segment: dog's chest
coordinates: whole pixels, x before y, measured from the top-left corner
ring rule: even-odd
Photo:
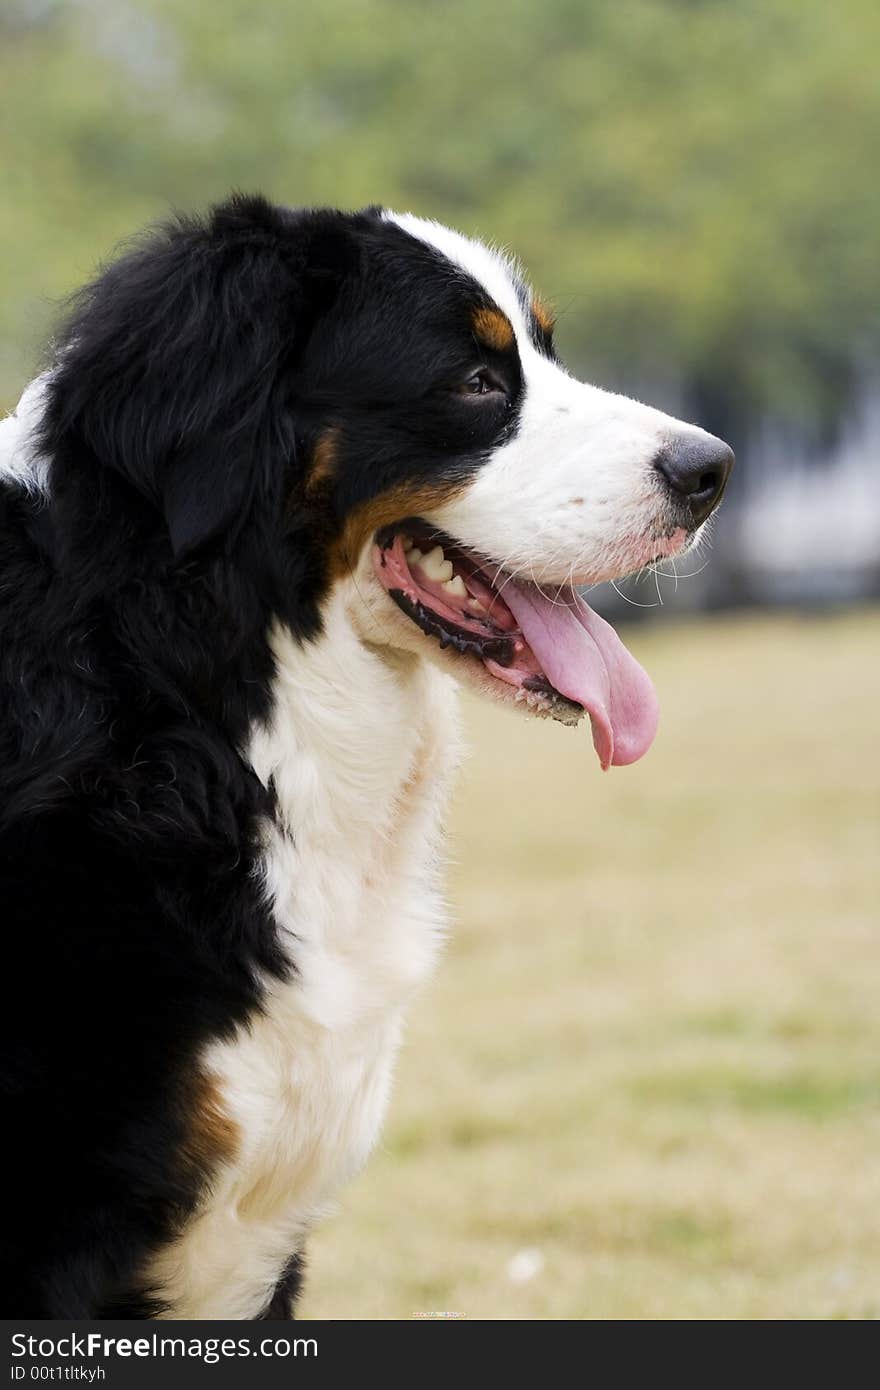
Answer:
[[[443,913],[437,886],[437,841],[449,769],[456,759],[450,693],[446,681],[429,672],[402,693],[396,680],[383,709],[376,703],[381,691],[362,684],[356,724],[333,728],[333,710],[300,703],[298,688],[279,698],[272,727],[258,733],[250,751],[257,774],[274,782],[279,813],[265,834],[264,878],[282,942],[295,970],[289,982],[268,985],[262,1013],[232,1039],[213,1045],[202,1061],[237,1138],[233,1154],[220,1166],[204,1205],[176,1242],[158,1257],[150,1276],[169,1300],[173,1317],[254,1317],[265,1304],[286,1261],[342,1184],[358,1171],[375,1143],[385,1110],[404,1007],[432,964],[441,936]]]

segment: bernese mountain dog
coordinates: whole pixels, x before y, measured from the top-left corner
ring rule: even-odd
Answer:
[[[507,255],[431,221],[374,207],[356,213],[275,206],[259,196],[234,196],[202,219],[176,218],[130,248],[80,294],[47,366],[0,428],[0,859],[5,995],[2,1008],[6,1199],[0,1233],[3,1315],[36,1318],[251,1318],[291,1316],[308,1232],[377,1141],[406,1006],[436,957],[444,920],[437,879],[444,800],[457,757],[456,684],[570,725],[587,715],[602,768],[638,760],[654,736],[658,707],[649,678],[579,591],[691,548],[725,488],[733,455],[719,439],[654,409],[573,379],[554,351],[552,315]]]

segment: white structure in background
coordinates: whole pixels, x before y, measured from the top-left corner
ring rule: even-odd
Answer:
[[[506,1272],[508,1280],[514,1284],[521,1285],[531,1281],[543,1271],[545,1263],[544,1257],[540,1250],[530,1247],[518,1251],[507,1261]]]
[[[773,601],[854,598],[879,591],[880,585],[880,387],[862,390],[837,447],[822,461],[803,460],[803,445],[770,429],[750,448],[748,493],[736,513],[736,534],[729,535],[724,550],[729,565],[742,576],[752,597]]]

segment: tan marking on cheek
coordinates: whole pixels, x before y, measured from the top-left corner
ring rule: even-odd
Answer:
[[[338,439],[338,431],[333,426],[320,435],[314,447],[305,482],[306,495],[316,492],[334,477],[336,465],[336,451]]]
[[[235,1156],[240,1144],[240,1131],[235,1121],[226,1113],[218,1080],[213,1074],[205,1073],[199,1077],[189,1098],[188,1126],[181,1148],[181,1155],[187,1168],[203,1173],[212,1172],[218,1164]]]
[[[329,560],[330,577],[335,579],[354,571],[363,548],[372,535],[384,527],[409,517],[420,516],[453,500],[465,490],[467,484],[457,481],[398,487],[372,498],[349,515],[341,533],[330,547]]]
[[[509,350],[514,344],[514,330],[507,316],[497,308],[483,307],[474,312],[472,322],[473,332],[479,343],[495,351]]]
[[[542,332],[549,336],[553,333],[556,322],[556,315],[549,305],[538,296],[534,296],[531,302],[531,311]]]

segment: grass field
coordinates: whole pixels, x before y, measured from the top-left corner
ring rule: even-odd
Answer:
[[[409,1319],[415,1311],[453,1310],[473,1318],[871,1318],[880,1316],[880,746],[880,613],[864,612],[832,617],[726,617],[628,634],[659,688],[663,714],[657,744],[643,764],[601,775],[586,731],[526,720],[480,704],[466,707],[471,748],[451,817],[453,934],[435,977],[413,1011],[383,1145],[312,1242],[304,1317]]]

